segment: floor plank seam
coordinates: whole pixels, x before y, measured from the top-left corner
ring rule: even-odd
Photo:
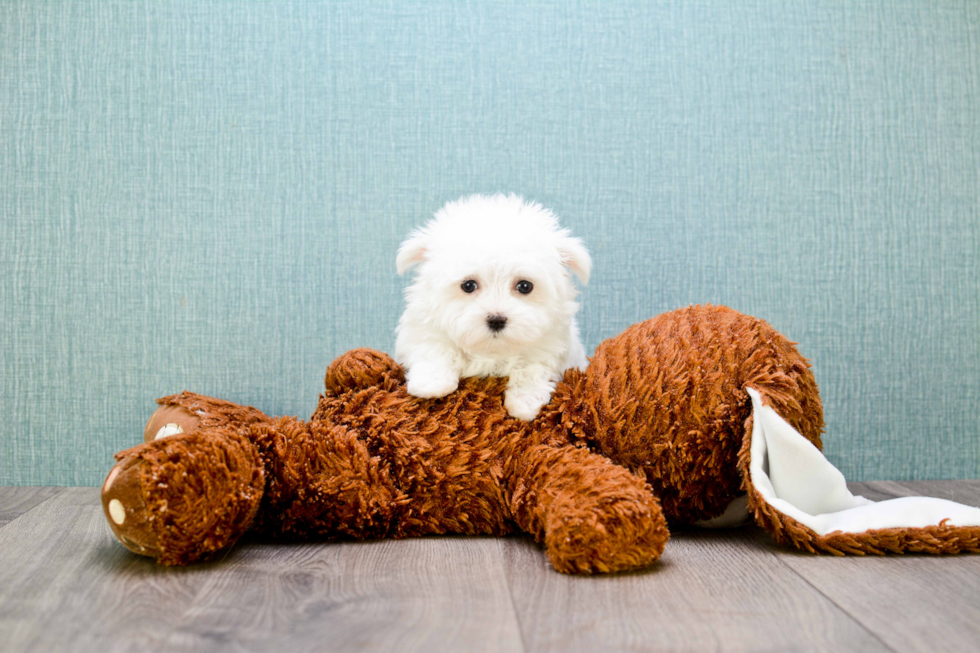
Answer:
[[[210,590],[221,580],[221,567],[216,565],[217,568],[212,570],[207,579],[200,585],[192,598],[188,600],[179,617],[175,620],[172,628],[166,637],[159,642],[159,648],[153,649],[162,653],[176,649],[178,644],[174,640],[180,637],[181,633],[180,629],[188,626],[192,621],[191,613],[197,606],[197,599]],[[209,560],[208,564],[213,562],[220,564],[229,556],[235,543],[230,546],[219,551]],[[183,569],[176,573],[184,573]],[[234,573],[232,570],[227,573]]]
[[[61,494],[68,488],[64,487],[60,487],[57,491],[29,508],[12,519],[6,522],[0,523],[0,530],[16,522]]]
[[[518,632],[520,639],[522,653],[529,653],[530,649],[525,638],[524,625],[520,616],[514,597],[514,591],[509,574],[505,573],[504,580],[507,586],[511,606],[515,621],[518,627]],[[512,537],[502,538],[499,550],[503,559],[503,566],[505,570],[507,566],[507,557],[505,554],[505,546],[516,546],[516,538]],[[554,571],[550,569],[546,571]]]
[[[775,559],[783,568],[787,569],[821,596],[823,597],[839,610],[849,619],[882,645],[886,649],[895,653],[900,653],[882,639],[879,635],[857,617],[814,584],[807,578],[794,569],[793,567],[785,563],[774,553],[770,552],[771,557]]]

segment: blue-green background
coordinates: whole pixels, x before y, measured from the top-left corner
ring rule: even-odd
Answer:
[[[827,455],[851,479],[976,478],[980,461],[980,2],[803,2],[678,0],[628,3],[606,2],[45,2],[0,0],[0,484],[97,484],[108,470],[113,452],[136,443],[155,397],[186,388],[254,405],[271,413],[309,415],[331,358],[358,345],[392,350],[404,282],[393,270],[400,239],[447,200],[472,192],[513,191],[544,203],[590,245],[596,264],[580,317],[588,349],[638,320],[690,303],[722,303],[764,318],[796,342],[813,363],[827,411]]]

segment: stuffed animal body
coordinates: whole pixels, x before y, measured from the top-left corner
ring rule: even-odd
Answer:
[[[921,499],[916,505],[871,502],[848,493],[842,476],[819,454],[823,418],[818,389],[808,363],[789,341],[764,322],[724,307],[696,306],[655,317],[601,343],[585,372],[570,369],[536,419],[528,423],[509,416],[503,404],[506,378],[463,379],[458,390],[441,399],[420,400],[407,394],[403,370],[386,354],[366,349],[350,351],[329,365],[317,409],[309,420],[268,416],[255,409],[186,392],[158,400],[161,406],[148,422],[144,444],[122,452],[103,485],[103,504],[109,525],[125,547],[169,565],[189,563],[229,546],[250,529],[278,538],[399,538],[438,534],[502,535],[525,531],[541,543],[555,570],[572,573],[612,572],[647,566],[661,555],[669,537],[667,522],[710,524],[738,522],[740,507],[779,541],[815,552],[856,553],[919,551],[938,553],[980,550],[980,510],[935,499]],[[793,470],[780,474],[773,461]]]

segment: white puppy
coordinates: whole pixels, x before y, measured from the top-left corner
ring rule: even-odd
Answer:
[[[590,275],[591,259],[581,241],[559,227],[554,213],[535,203],[527,203],[517,196],[491,196],[473,195],[444,205],[426,225],[412,233],[399,250],[396,262],[399,275],[415,266],[417,275],[406,291],[407,305],[397,328],[396,359],[406,369],[408,393],[423,398],[443,397],[456,389],[460,378],[475,376],[509,376],[504,403],[511,416],[530,421],[549,400],[556,383],[568,368],[584,368],[587,361],[574,316],[579,308],[569,270],[585,285]]]

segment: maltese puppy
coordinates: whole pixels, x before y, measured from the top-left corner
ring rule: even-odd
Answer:
[[[555,214],[538,204],[526,202],[518,196],[474,195],[446,204],[426,225],[413,232],[400,248],[395,261],[399,275],[416,267],[416,278],[406,290],[406,308],[397,327],[396,359],[406,369],[407,391],[418,398],[443,397],[456,390],[460,378],[476,376],[508,376],[504,405],[511,416],[530,421],[549,400],[556,383],[568,368],[585,368],[587,360],[574,317],[578,307],[570,272],[586,285],[591,269],[591,258],[581,241],[559,227]]]

